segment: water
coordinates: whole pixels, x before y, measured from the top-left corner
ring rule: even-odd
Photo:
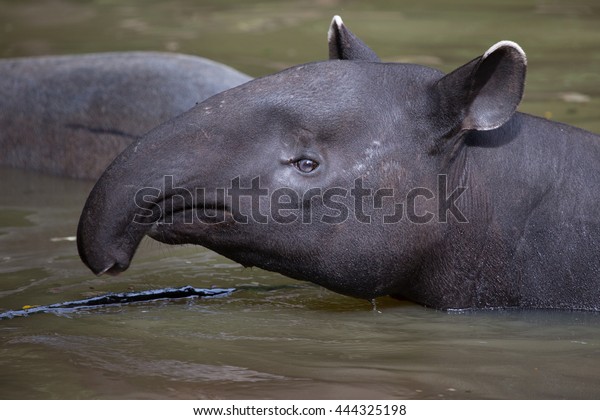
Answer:
[[[134,259],[131,269],[117,277],[94,277],[79,260],[73,238],[81,209],[92,184],[0,167],[0,311],[80,299],[104,293],[183,286],[241,288],[229,297],[148,303],[89,310],[60,316],[45,314],[0,321],[0,398],[531,398],[600,398],[600,315],[591,312],[505,311],[450,314],[388,299],[378,299],[376,312],[370,302],[341,296],[312,285],[255,269],[247,269],[200,247],[170,247],[146,239]],[[0,57],[119,50],[172,50],[206,56],[257,76],[299,63],[326,58],[325,34],[332,15],[339,12],[348,25],[387,60],[413,61],[448,71],[478,55],[501,38],[519,42],[529,54],[529,73],[523,110],[600,132],[600,9],[594,0],[560,1],[445,2],[441,0],[349,2],[331,0],[279,2],[190,1],[28,1],[12,2],[0,0]]]

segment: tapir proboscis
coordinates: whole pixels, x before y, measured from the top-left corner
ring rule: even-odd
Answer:
[[[97,182],[83,210],[78,229],[78,246],[81,258],[95,273],[120,273],[128,267],[141,239],[146,235],[168,244],[198,243],[246,266],[256,266],[317,284],[342,294],[368,299],[388,295],[440,309],[517,308],[600,310],[600,137],[580,129],[515,111],[523,96],[527,60],[524,52],[514,41],[497,42],[482,55],[448,74],[425,66],[383,62],[335,16],[329,32],[330,60],[296,66],[220,93],[148,133],[118,156]]]

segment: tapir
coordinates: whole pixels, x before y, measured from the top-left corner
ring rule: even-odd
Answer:
[[[0,61],[0,164],[72,177],[97,180],[112,160],[128,145],[151,129],[191,108],[197,103],[217,93],[248,81],[250,77],[222,64],[204,58],[180,54],[151,52],[126,52],[6,59]]]
[[[367,299],[388,295],[438,309],[544,308],[549,309],[600,310],[600,137],[580,129],[515,111],[523,96],[527,59],[520,45],[510,41],[499,41],[478,57],[447,74],[421,65],[383,62],[335,16],[329,31],[330,60],[299,65],[222,92],[149,132],[119,155],[103,174],[89,195],[78,224],[77,243],[81,259],[95,273],[117,274],[127,269],[142,238],[146,235],[166,244],[199,244],[246,266],[255,266],[314,283],[341,294]]]

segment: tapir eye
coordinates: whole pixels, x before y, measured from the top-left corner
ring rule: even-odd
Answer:
[[[318,162],[315,161],[311,159],[303,158],[293,162],[294,166],[300,171],[304,173],[309,173],[313,171],[319,166]]]

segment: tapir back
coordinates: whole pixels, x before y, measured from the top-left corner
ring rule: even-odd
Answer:
[[[248,81],[250,77],[240,73],[229,67],[202,58],[178,54],[137,52],[139,53],[111,53],[0,60],[0,164],[43,171],[72,177],[96,179],[115,156],[134,140],[155,126],[183,112],[205,99],[219,92]]]

